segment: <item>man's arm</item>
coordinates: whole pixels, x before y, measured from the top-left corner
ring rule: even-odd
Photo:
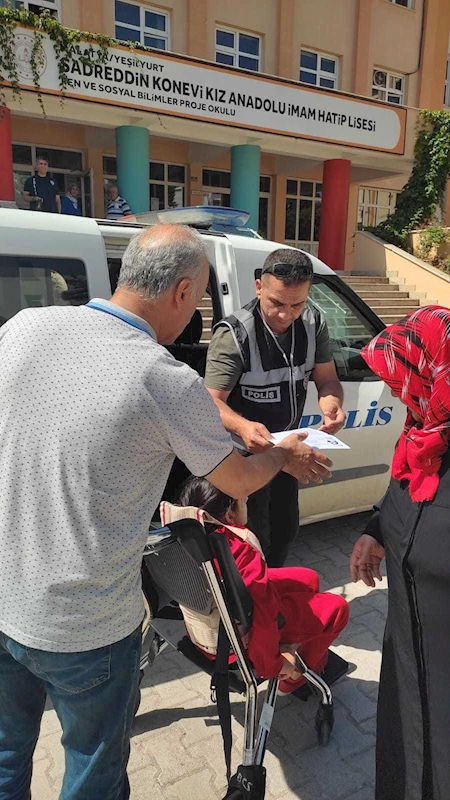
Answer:
[[[334,434],[342,428],[346,419],[346,415],[342,408],[343,400],[343,389],[336,372],[334,361],[316,364],[313,373],[313,379],[317,387],[319,406],[324,416],[324,424],[319,429],[327,433]]]
[[[58,213],[61,214],[61,202],[60,195],[56,193],[55,198],[56,204]]]
[[[219,411],[224,428],[229,432],[241,438],[249,452],[254,453],[260,453],[272,447],[271,435],[268,429],[261,423],[253,422],[246,419],[230,408],[227,403],[230,391],[207,388],[215,403]]]
[[[313,483],[318,484],[322,483],[323,479],[332,476],[328,468],[332,466],[332,462],[321,452],[314,450],[303,442],[305,435],[293,434],[285,439],[278,445],[265,452],[247,457],[242,456],[235,450],[211,472],[206,476],[210,482],[221,491],[237,499],[242,499],[257,491],[268,483],[282,470],[288,472],[298,479],[303,484]]]

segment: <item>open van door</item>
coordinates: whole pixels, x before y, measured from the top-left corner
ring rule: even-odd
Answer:
[[[381,330],[380,321],[339,277],[327,274],[316,274],[310,296],[313,303],[322,313],[327,321],[336,368],[344,389],[344,407],[348,415],[345,427],[338,435],[352,449],[348,451],[334,451],[329,453],[334,463],[332,479],[319,486],[300,487],[301,522],[342,515],[371,508],[384,494],[390,477],[390,466],[394,447],[404,424],[405,409],[398,399],[392,397],[390,390],[369,368],[360,354],[361,349]],[[316,387],[311,381],[301,425],[319,428],[323,421],[318,408]]]

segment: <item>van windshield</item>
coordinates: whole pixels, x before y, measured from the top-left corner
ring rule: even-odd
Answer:
[[[26,256],[8,256],[0,255],[0,326],[22,309],[55,305],[79,305],[89,302],[86,269],[84,264],[80,259]]]

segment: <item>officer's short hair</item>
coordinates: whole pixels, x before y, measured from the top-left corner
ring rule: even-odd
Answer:
[[[313,265],[311,259],[307,253],[293,248],[279,248],[271,253],[265,260],[262,270],[262,276],[265,274],[271,274],[278,278],[286,286],[291,286],[307,282],[312,282],[313,278]]]

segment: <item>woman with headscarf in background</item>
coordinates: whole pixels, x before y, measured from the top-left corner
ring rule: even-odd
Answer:
[[[368,365],[408,407],[405,427],[394,452],[390,487],[353,551],[350,564],[353,581],[361,579],[369,586],[375,586],[374,578],[380,579],[380,564],[385,555],[389,587],[389,607],[384,642],[378,706],[376,800],[450,800],[450,364],[450,310],[435,306],[420,309],[378,335],[361,353]]]

